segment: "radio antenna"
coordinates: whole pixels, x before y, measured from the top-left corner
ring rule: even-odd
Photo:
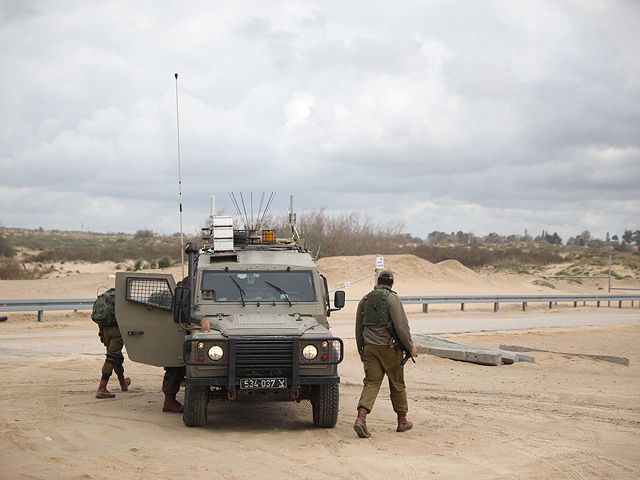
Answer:
[[[184,268],[184,246],[183,223],[183,208],[182,203],[181,180],[181,163],[180,154],[179,121],[178,94],[178,73],[175,73],[176,87],[176,106],[177,128],[177,136],[178,156],[179,178],[179,201],[180,223],[181,251],[181,259],[182,275],[181,279],[184,279],[185,275]]]

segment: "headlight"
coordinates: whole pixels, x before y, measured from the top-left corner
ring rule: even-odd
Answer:
[[[304,358],[308,360],[312,360],[316,358],[318,353],[317,349],[314,345],[308,344],[310,345],[305,346],[302,352]]]
[[[215,346],[210,347],[208,351],[208,355],[210,359],[214,361],[218,361],[223,357],[224,353],[223,348],[217,345],[213,345]]]

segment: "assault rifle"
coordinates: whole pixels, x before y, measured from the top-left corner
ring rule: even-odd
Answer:
[[[379,311],[378,307],[373,299],[370,295],[366,295],[372,307],[385,322],[393,341],[395,344],[394,350],[401,350],[405,355],[401,363],[402,366],[404,366],[410,358],[414,364],[415,360],[412,356],[410,351],[406,347],[400,340],[398,336],[394,326],[393,321],[389,315],[389,320],[385,319],[381,312]]]

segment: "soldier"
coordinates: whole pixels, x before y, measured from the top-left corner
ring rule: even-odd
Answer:
[[[376,285],[373,290],[362,298],[357,308],[355,333],[358,351],[365,371],[364,385],[358,405],[358,414],[354,428],[359,437],[368,439],[371,435],[366,424],[366,415],[371,412],[385,374],[388,379],[392,404],[398,420],[397,432],[403,432],[411,429],[414,425],[407,420],[408,404],[404,379],[403,350],[395,348],[398,341],[404,346],[411,357],[417,357],[417,351],[412,342],[408,320],[401,301],[391,289],[394,282],[393,272],[384,269],[380,274]],[[394,327],[396,339],[392,334],[389,324]]]
[[[122,354],[122,349],[124,344],[117,323],[113,325],[100,326],[99,337],[101,341],[107,348],[106,358],[102,370],[102,375],[98,389],[96,394],[96,398],[114,398],[115,395],[107,390],[107,384],[114,370],[121,386],[121,391],[126,392],[132,380],[128,377],[124,378],[124,366],[123,368],[124,357]]]
[[[164,412],[184,413],[184,409],[183,405],[177,401],[176,396],[180,389],[186,374],[186,367],[182,366],[183,367],[164,367],[165,372],[163,380],[162,388],[165,398],[162,410]]]
[[[101,341],[107,349],[106,358],[102,368],[102,375],[96,397],[100,399],[105,398],[114,398],[116,395],[107,390],[107,384],[114,370],[119,381],[122,392],[127,391],[131,381],[129,377],[124,378],[124,373],[122,349],[124,344],[117,322],[115,314],[115,289],[111,288],[99,296],[94,304],[91,318],[99,327],[99,337]]]
[[[185,365],[180,367],[164,367],[165,373],[163,379],[162,389],[165,397],[162,409],[163,412],[174,413],[184,413],[184,406],[175,398],[180,389],[186,375],[186,369]],[[188,277],[185,277],[177,283],[177,286],[188,286]]]

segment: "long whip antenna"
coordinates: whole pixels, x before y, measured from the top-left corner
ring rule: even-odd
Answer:
[[[179,178],[179,200],[180,222],[181,251],[182,280],[185,276],[184,267],[184,246],[183,223],[183,208],[182,203],[181,180],[181,170],[180,147],[179,119],[178,96],[178,73],[175,73],[176,87],[176,106],[177,128],[177,136],[178,156]]]

